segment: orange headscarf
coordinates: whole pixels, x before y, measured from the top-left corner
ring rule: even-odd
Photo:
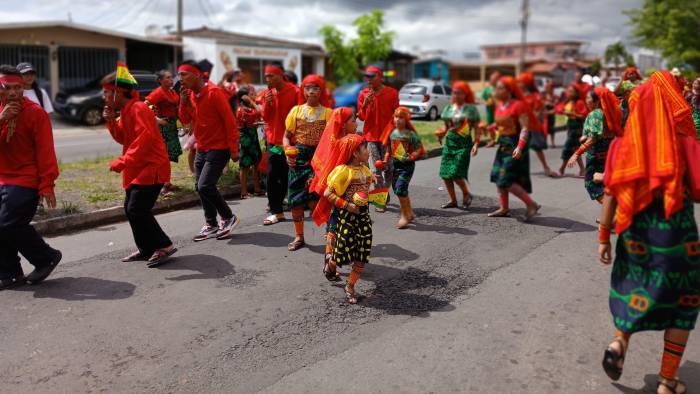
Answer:
[[[364,141],[363,136],[355,134],[349,134],[338,140],[324,168],[323,177],[318,184],[323,184],[323,190],[320,194],[324,193],[327,186],[327,179],[333,169],[340,165],[348,163],[353,154]],[[320,225],[328,221],[332,207],[332,203],[325,198],[321,198],[317,204],[312,214],[315,224]]]
[[[622,130],[621,125],[622,113],[620,107],[620,101],[614,93],[605,87],[599,87],[594,89],[594,93],[600,98],[601,106],[607,125],[608,129],[614,132],[616,136],[622,136]]]
[[[348,107],[341,107],[333,110],[331,117],[327,123],[316,149],[311,162],[311,165],[315,175],[309,187],[309,191],[322,195],[326,187],[326,178],[334,168],[327,168],[326,164],[332,154],[335,145],[343,136],[343,129],[348,120],[353,114],[352,108]]]
[[[302,104],[306,103],[306,99],[304,95],[304,91],[305,85],[310,84],[314,84],[320,87],[320,104],[325,107],[330,107],[330,105],[327,96],[325,80],[322,76],[314,74],[308,75],[302,80],[299,91],[299,104]]]
[[[535,83],[534,74],[530,72],[524,72],[519,75],[517,79],[518,81],[523,83],[526,87],[531,88],[535,86]]]
[[[522,102],[525,107],[527,111],[528,119],[528,123],[527,127],[529,131],[541,131],[543,130],[542,126],[536,117],[531,107],[530,107],[525,99],[524,95],[518,86],[516,79],[510,76],[502,76],[499,80],[506,88],[510,92],[511,96]]]
[[[682,208],[685,190],[684,178],[685,168],[679,147],[679,134],[690,136],[694,131],[691,108],[684,99],[672,75],[666,71],[653,73],[648,81],[635,89],[631,94],[629,100],[629,115],[623,135],[617,139],[617,143],[612,147],[606,163],[605,176],[606,191],[617,199],[616,220],[616,232],[620,234],[631,225],[635,215],[645,209],[653,201],[653,192],[659,190],[662,194],[666,219]]]
[[[644,80],[642,76],[639,72],[636,67],[631,66],[626,69],[623,74],[623,79],[624,81],[629,80],[631,75],[636,75],[638,80],[640,81]]]
[[[470,87],[468,83],[463,81],[457,81],[453,84],[452,89],[454,91],[462,91],[465,95],[465,103],[470,104],[475,104],[475,98],[473,92]],[[453,98],[451,103],[455,103],[455,99]]]
[[[404,107],[398,107],[394,112],[390,122],[386,125],[381,136],[382,144],[386,145],[388,143],[391,133],[396,127],[394,120],[394,117],[399,117],[404,119],[406,123],[406,128],[413,131],[417,131],[414,127],[411,122],[411,112],[408,108]]]

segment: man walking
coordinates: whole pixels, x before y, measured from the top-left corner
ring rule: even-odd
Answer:
[[[47,113],[38,105],[23,96],[24,86],[22,76],[14,66],[2,65],[0,69],[0,290],[12,288],[27,283],[36,284],[46,279],[55,268],[62,258],[61,252],[50,247],[30,224],[38,206],[39,200],[43,199],[51,210],[57,205],[54,190],[55,181],[58,176],[58,168],[54,148],[51,124]],[[20,262],[20,253],[36,268],[25,278]]]

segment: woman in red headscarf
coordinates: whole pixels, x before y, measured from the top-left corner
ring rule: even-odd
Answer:
[[[518,78],[519,87],[523,93],[525,101],[532,110],[541,126],[540,130],[530,130],[529,139],[529,148],[534,151],[539,160],[542,165],[545,176],[552,176],[553,174],[549,166],[545,157],[544,152],[547,148],[546,132],[544,127],[545,115],[545,104],[543,99],[539,92],[535,83],[534,74],[527,72],[520,74]]]
[[[509,76],[500,78],[496,86],[495,95],[498,102],[495,114],[495,120],[499,135],[498,142],[498,147],[491,173],[491,182],[496,183],[499,193],[500,205],[499,209],[489,214],[488,217],[502,217],[509,216],[509,192],[521,199],[527,206],[525,220],[529,220],[536,215],[540,206],[528,196],[532,191],[529,167],[529,158],[527,145],[529,130],[537,130],[540,126],[533,112],[527,105],[515,79]]]
[[[637,85],[641,83],[643,79],[642,75],[639,72],[636,67],[630,66],[624,71],[623,76],[623,81],[629,81]]]
[[[576,87],[578,85],[571,85],[566,89],[567,100],[563,109],[563,113],[567,118],[567,138],[561,154],[562,162],[558,175],[563,176],[569,160],[575,152],[580,147],[584,121],[589,111],[584,101],[587,90]],[[577,161],[579,168],[579,176],[584,177],[584,169],[583,160],[579,157]]]
[[[337,277],[335,270],[336,266],[352,265],[352,270],[347,280],[345,288],[346,298],[349,303],[354,304],[358,302],[358,297],[354,289],[359,278],[369,260],[372,244],[372,234],[371,221],[368,208],[368,197],[369,189],[373,181],[373,175],[366,163],[369,159],[369,154],[366,143],[362,136],[351,134],[339,139],[327,163],[327,168],[333,168],[326,179],[327,186],[323,195],[328,202],[336,207],[339,220],[336,243],[333,249],[332,257],[324,270],[328,277]]]
[[[334,110],[325,128],[311,163],[314,174],[309,191],[318,195],[323,195],[326,189],[328,176],[335,167],[333,163],[329,164],[335,153],[338,141],[347,135],[356,134],[357,124],[353,109],[348,107],[341,107]],[[335,266],[329,268],[330,261],[335,243],[335,237],[338,221],[337,210],[326,198],[320,198],[312,214],[315,223],[319,226],[326,223],[326,247],[324,259],[324,274],[329,281],[336,281],[340,278],[335,271]]]
[[[622,114],[620,107],[620,101],[613,92],[604,87],[598,87],[586,94],[586,105],[591,112],[587,115],[583,128],[583,135],[584,141],[568,161],[568,167],[573,167],[584,153],[587,153],[585,173],[585,187],[592,199],[602,203],[604,192],[604,186],[599,182],[594,182],[594,174],[604,172],[607,155],[610,144],[615,136],[622,134],[621,124]]]
[[[415,161],[425,156],[426,152],[420,138],[411,122],[411,111],[405,107],[398,107],[394,112],[393,119],[386,127],[382,135],[382,143],[386,152],[383,163],[380,167],[386,167],[389,162],[392,176],[392,188],[400,203],[400,217],[396,227],[404,230],[415,218],[408,192],[409,185],[415,170]]]
[[[288,204],[291,208],[295,231],[295,238],[288,246],[288,251],[296,251],[305,245],[303,220],[304,216],[304,210],[308,206],[312,212],[318,199],[318,195],[308,190],[314,174],[311,162],[327,123],[331,116],[331,109],[323,105],[326,101],[325,82],[320,75],[309,75],[302,80],[299,99],[305,103],[292,108],[286,119],[286,130],[283,141],[289,169],[288,178]]]
[[[445,126],[436,131],[439,141],[445,140],[442,151],[440,170],[440,176],[444,181],[450,201],[442,205],[442,209],[458,207],[455,190],[455,183],[461,189],[463,197],[462,207],[466,209],[471,205],[472,197],[467,186],[468,174],[471,155],[476,155],[478,151],[480,132],[478,128],[480,121],[480,116],[476,108],[474,95],[468,83],[462,81],[458,81],[453,84],[452,91],[452,104],[445,107],[440,118],[444,121]]]
[[[694,215],[693,200],[697,201],[700,187],[697,183],[697,156],[688,152],[700,148],[696,139],[689,105],[685,101],[672,75],[667,72],[657,72],[632,92],[629,99],[630,111],[623,135],[615,140],[607,159],[605,175],[606,194],[612,197],[604,202],[600,218],[599,247],[600,261],[605,264],[613,264],[609,305],[617,331],[616,338],[604,352],[603,367],[610,378],[616,381],[620,378],[630,338],[636,332],[651,330],[664,331],[664,344],[657,393],[685,393],[687,386],[678,380],[678,371],[690,333],[694,329],[700,309],[700,240]],[[609,233],[614,215],[616,222],[615,231],[618,236],[613,263]]]

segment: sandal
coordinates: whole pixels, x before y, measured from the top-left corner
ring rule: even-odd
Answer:
[[[252,198],[252,195],[249,193],[241,193],[240,199],[241,197],[242,201],[244,199],[248,199]]]
[[[468,193],[467,197],[463,199],[462,207],[465,209],[467,209],[471,206],[473,199],[473,195],[472,197],[471,193]]]
[[[523,221],[527,222],[529,221],[538,214],[538,212],[541,207],[541,205],[537,204],[535,204],[534,208],[532,208],[528,207]]]
[[[359,296],[355,293],[354,288],[349,286],[350,285],[346,285],[344,289],[346,297],[347,302],[350,304],[354,305],[358,303]]]
[[[622,338],[616,337],[612,343],[619,343],[623,352],[619,353],[609,345],[605,351],[602,363],[603,368],[608,377],[614,381],[618,381],[622,374],[623,368],[619,366],[621,362],[624,363],[626,352],[626,346],[625,342]]]
[[[510,217],[510,211],[507,209],[500,209],[499,207],[499,209],[495,211],[488,214],[487,216],[490,217]]]
[[[441,206],[442,209],[456,208],[457,206],[457,205],[456,201],[451,201],[447,203],[446,203]]]
[[[681,381],[677,378],[673,381],[673,385],[669,384],[670,381],[666,379],[660,377],[657,383],[657,392],[660,387],[663,386],[667,389],[674,394],[685,394],[687,389],[686,384]],[[679,385],[681,385],[682,390],[679,390]]]
[[[323,273],[325,277],[328,281],[335,282],[340,281],[340,274],[335,270],[331,270],[329,269],[330,263],[330,258],[327,258],[325,264],[324,263]]]
[[[288,251],[295,251],[300,249],[306,245],[304,240],[302,239],[300,240],[295,240],[292,242],[288,244]]]
[[[263,224],[264,225],[266,226],[276,224],[280,222],[286,221],[286,218],[280,218],[273,214],[264,219]]]
[[[147,266],[149,268],[153,268],[158,266],[162,264],[169,259],[169,257],[179,250],[175,247],[171,247],[170,249],[160,249],[155,251],[148,261]]]
[[[147,260],[145,256],[142,255],[140,251],[137,251],[121,259],[122,262],[126,262],[143,261]]]

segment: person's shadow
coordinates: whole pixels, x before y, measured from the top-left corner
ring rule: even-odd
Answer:
[[[19,291],[33,292],[34,298],[51,298],[69,301],[102,300],[112,300],[125,299],[131,297],[134,293],[136,286],[127,282],[116,281],[86,277],[61,277],[54,279],[49,279],[36,286],[25,286],[15,289]]]
[[[198,254],[196,255],[179,256],[164,264],[155,269],[166,271],[193,271],[198,273],[184,274],[172,277],[165,278],[171,281],[179,281],[199,279],[220,279],[234,274],[234,267],[226,260],[216,256]]]
[[[687,390],[686,394],[699,393],[695,389],[700,388],[700,363],[688,360],[682,363],[682,365],[679,369],[678,374],[681,380],[685,385]],[[615,382],[610,383],[621,392],[625,394],[657,393],[658,374],[647,374],[644,378],[645,385],[639,389],[635,389]]]
[[[287,234],[281,234],[273,232],[256,232],[246,233],[240,232],[242,233],[236,233],[228,242],[229,245],[254,245],[264,247],[270,247],[274,248],[279,247],[286,247],[294,238]]]

